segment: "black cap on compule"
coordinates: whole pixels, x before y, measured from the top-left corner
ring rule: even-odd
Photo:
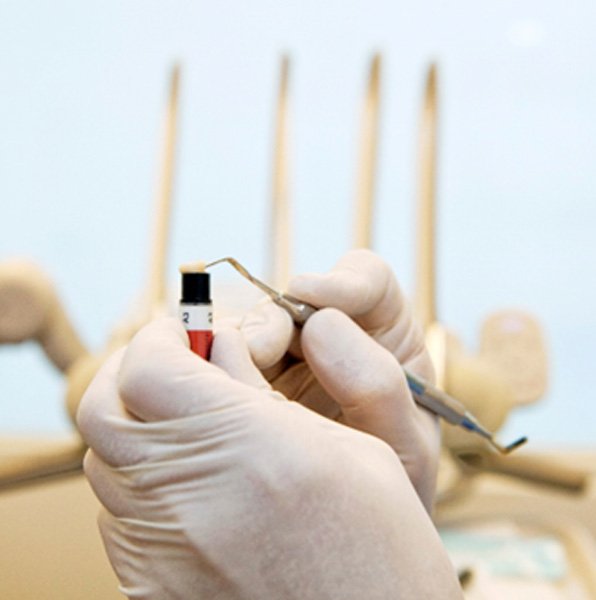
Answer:
[[[182,287],[181,302],[188,304],[202,304],[211,302],[210,289],[210,275],[206,272],[191,272],[182,274]]]

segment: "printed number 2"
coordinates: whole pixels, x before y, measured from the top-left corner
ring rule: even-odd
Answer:
[[[183,312],[182,315],[182,321],[187,324],[189,323],[189,319],[190,315],[189,312]]]

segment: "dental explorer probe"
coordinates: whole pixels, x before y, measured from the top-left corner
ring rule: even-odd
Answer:
[[[482,426],[479,422],[466,408],[461,402],[402,367],[406,377],[408,385],[416,402],[433,413],[441,417],[450,424],[459,426],[486,439],[490,445],[502,454],[508,454],[526,443],[527,438],[523,436],[507,446],[500,445],[494,438],[494,434]],[[289,295],[274,289],[254,276],[242,265],[232,257],[225,257],[205,264],[204,269],[226,262],[236,269],[239,273],[271,298],[273,302],[287,311],[297,326],[302,326],[318,309]]]

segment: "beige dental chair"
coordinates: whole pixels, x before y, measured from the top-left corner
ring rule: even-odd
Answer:
[[[0,530],[2,538],[0,545],[0,598],[10,600],[56,598],[75,599],[80,597],[103,599],[117,598],[117,584],[105,557],[95,524],[98,505],[82,475],[81,466],[85,448],[78,434],[74,432],[70,435],[49,437],[0,435]],[[0,326],[0,338],[4,343],[37,340],[45,350],[49,360],[64,373],[87,353],[64,312],[48,279],[37,266],[21,261],[8,261],[0,265],[0,302],[5,308]]]

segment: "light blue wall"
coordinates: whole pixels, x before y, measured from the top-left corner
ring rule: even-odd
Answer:
[[[375,49],[384,53],[383,110],[375,248],[394,266],[406,290],[412,290],[416,120],[424,69],[429,59],[438,58],[441,70],[441,121],[439,273],[441,319],[473,348],[482,318],[493,309],[521,305],[544,322],[550,345],[553,377],[547,399],[515,416],[507,431],[527,434],[539,444],[593,444],[596,438],[596,404],[591,385],[596,347],[594,254],[596,123],[596,5],[589,1],[494,1],[271,1],[168,2],[107,0],[101,3],[0,1],[0,259],[21,254],[36,259],[52,275],[79,330],[91,347],[100,348],[107,330],[124,314],[139,291],[145,271],[167,71],[174,59],[183,60],[182,112],[171,272],[176,286],[175,265],[197,257],[239,256],[258,272],[264,264],[274,94],[279,53],[286,50],[292,54],[292,190],[296,227],[295,271],[327,269],[350,246],[359,110],[368,60]],[[63,414],[62,382],[44,363],[36,347],[0,348],[0,427],[4,430],[62,431],[70,426]]]

